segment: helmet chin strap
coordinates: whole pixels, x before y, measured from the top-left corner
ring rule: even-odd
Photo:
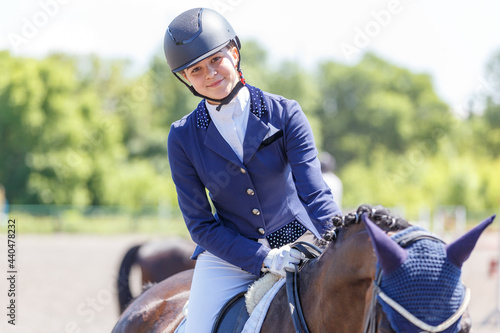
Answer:
[[[201,94],[196,91],[193,86],[190,85],[183,80],[175,73],[174,74],[182,83],[188,87],[188,88],[195,96],[203,98],[214,102],[219,103],[217,107],[216,108],[217,111],[221,111],[220,110],[223,105],[229,104],[238,93],[245,85],[245,81],[243,77],[242,73],[239,69],[240,78],[229,94],[225,97],[221,99],[215,99]]]
[[[218,103],[219,103],[215,110],[220,111],[223,105],[229,104],[238,93],[245,85],[246,83],[240,68],[240,54],[238,49],[239,58],[237,66],[237,70],[239,75],[239,80],[233,88],[231,92],[225,97],[221,99],[214,99],[207,96],[201,94],[196,91],[193,86],[184,81],[177,73],[173,73],[183,84],[187,86],[190,91],[196,96],[202,98]]]
[[[216,108],[217,111],[220,111],[223,105],[229,104],[243,87],[245,86],[244,79],[238,81],[230,93],[224,98],[220,100],[218,100],[216,101],[220,103],[219,104]]]

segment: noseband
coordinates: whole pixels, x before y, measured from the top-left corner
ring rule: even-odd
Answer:
[[[380,285],[382,278],[382,271],[379,266],[377,268],[376,277],[373,283],[373,293],[367,318],[365,322],[364,333],[375,333],[377,330],[377,315],[376,306],[378,302],[377,297],[381,299],[393,309],[411,323],[426,333],[435,333],[444,331],[456,322],[464,313],[470,301],[470,289],[466,287],[465,290],[465,294],[461,305],[453,315],[439,325],[433,326],[426,323],[419,319],[408,311],[405,308],[388,296],[381,290]],[[444,243],[440,238],[422,230],[416,230],[409,233],[397,240],[398,244],[404,248],[421,239],[430,239],[439,242]]]

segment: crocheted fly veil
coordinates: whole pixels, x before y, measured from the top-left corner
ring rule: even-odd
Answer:
[[[447,333],[458,332],[460,328],[460,318],[468,302],[469,296],[469,291],[461,282],[461,265],[469,256],[480,234],[493,220],[493,216],[449,246],[421,227],[413,226],[395,234],[390,238],[366,217],[364,219],[378,258],[377,269],[380,277],[374,288],[378,291],[377,299],[393,329],[397,332],[442,332]]]
[[[413,315],[429,325],[436,326],[444,322],[456,312],[462,303],[466,291],[460,280],[461,270],[450,262],[447,258],[444,244],[430,239],[423,239],[412,244],[407,248],[408,252],[407,260],[397,269],[383,278],[380,285],[381,290]],[[395,311],[384,301],[380,300],[382,307],[393,327],[398,332],[415,332],[419,329],[405,319],[402,315]],[[426,231],[422,228],[418,227],[411,227],[397,234],[393,237],[396,241],[406,234],[416,230]],[[458,320],[444,332],[457,332]]]

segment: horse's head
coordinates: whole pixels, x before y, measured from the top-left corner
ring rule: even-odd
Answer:
[[[365,213],[363,217],[378,259],[377,276],[374,282],[374,293],[372,301],[372,311],[375,311],[376,301],[384,313],[380,323],[371,322],[368,326],[375,332],[375,324],[379,327],[390,327],[397,332],[442,332],[447,333],[458,332],[460,328],[460,319],[465,311],[470,297],[469,291],[460,280],[462,264],[468,259],[479,237],[487,226],[491,224],[495,216],[491,217],[483,222],[454,242],[448,245],[422,228],[414,226],[397,233],[390,237],[372,222]]]

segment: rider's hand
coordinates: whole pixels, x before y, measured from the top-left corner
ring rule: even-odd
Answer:
[[[292,249],[289,245],[285,245],[280,248],[272,249],[268,254],[264,260],[264,265],[262,269],[263,272],[270,272],[278,275],[284,278],[286,274],[286,270],[294,271],[294,265],[299,264],[304,257],[304,255],[299,251],[295,249]]]

